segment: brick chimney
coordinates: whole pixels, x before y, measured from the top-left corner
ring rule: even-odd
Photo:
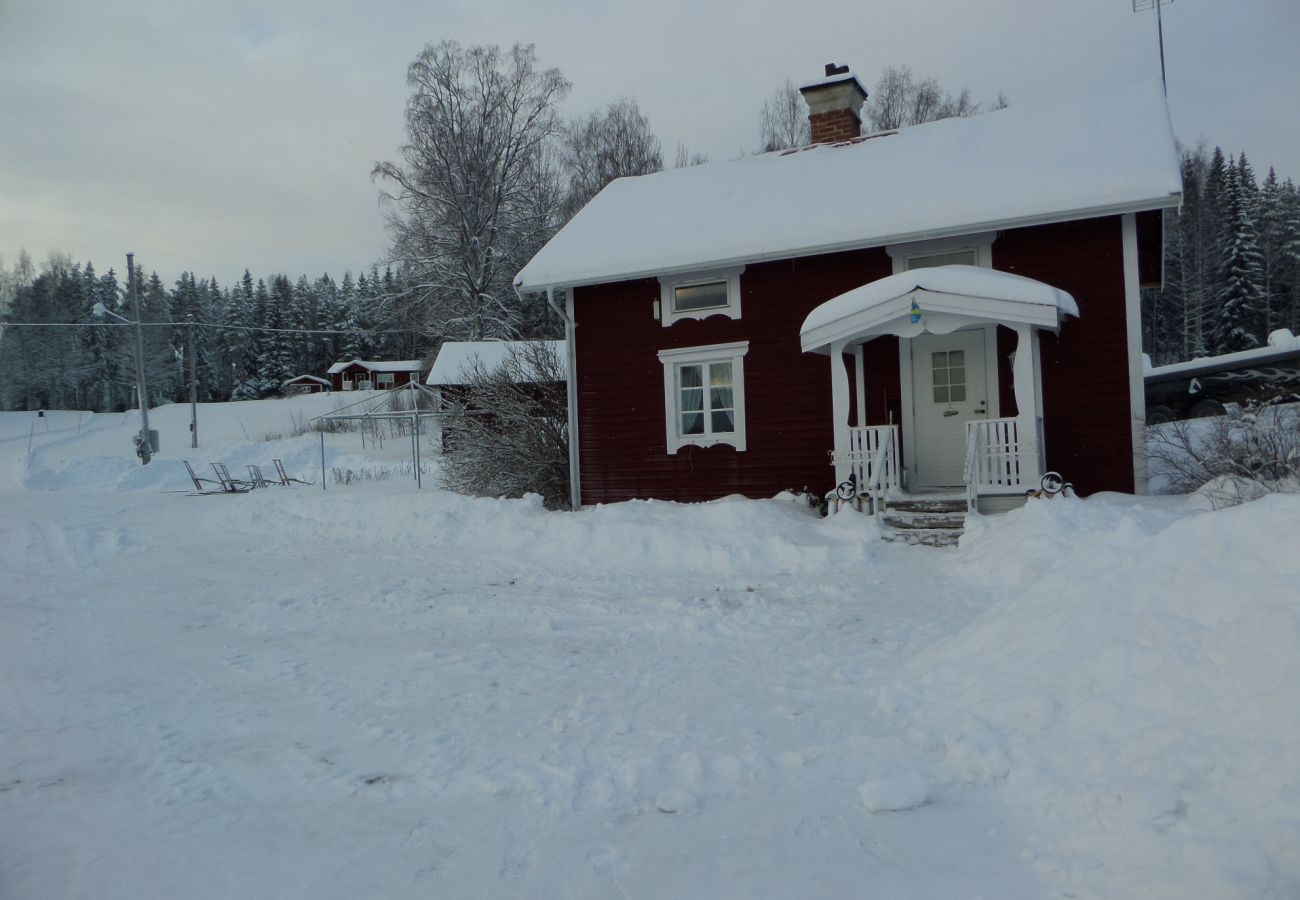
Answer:
[[[838,66],[832,63],[825,65],[825,78],[801,86],[800,91],[809,107],[810,113],[809,118],[812,143],[836,142],[858,137],[861,133],[861,108],[868,95],[862,84],[846,65]]]

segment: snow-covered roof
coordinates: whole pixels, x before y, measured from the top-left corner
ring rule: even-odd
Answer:
[[[1287,329],[1279,329],[1269,335],[1266,346],[1212,357],[1201,357],[1188,361],[1148,369],[1145,374],[1146,379],[1155,381],[1200,372],[1231,368],[1283,358],[1300,352],[1300,338],[1294,335]]]
[[[330,385],[329,380],[308,374],[303,374],[286,380],[281,383],[287,385],[292,383],[308,381],[326,386]]]
[[[704,270],[737,264],[1137,210],[1176,206],[1181,200],[1181,173],[1167,106],[1159,82],[1094,93],[1076,102],[1014,105],[974,117],[943,120],[857,140],[766,154],[613,181],[579,212],[516,276],[517,287],[532,290]]]
[[[799,333],[804,351],[828,347],[833,341],[860,338],[869,334],[883,333],[905,318],[916,332],[922,330],[921,318],[939,313],[954,320],[961,318],[1032,324],[1042,327],[1056,327],[1062,315],[1079,316],[1078,306],[1070,294],[1045,283],[1014,274],[966,264],[921,268],[892,275],[851,290],[816,307],[806,318]]]
[[[425,385],[455,385],[464,383],[464,372],[467,366],[478,360],[488,370],[496,368],[506,361],[512,353],[532,342],[525,341],[470,341],[466,342],[447,342],[443,344],[425,381]],[[564,340],[539,342],[548,345],[563,364],[566,352]]]
[[[355,359],[353,360],[336,362],[329,367],[328,374],[335,374],[355,364],[374,372],[419,372],[422,367],[422,360],[382,361],[368,361]]]

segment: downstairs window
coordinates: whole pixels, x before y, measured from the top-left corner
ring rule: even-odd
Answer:
[[[744,394],[744,357],[748,350],[748,342],[732,343],[661,351],[658,355],[664,369],[665,415],[667,451],[671,454],[688,445],[705,446],[728,444],[740,451],[746,450]]]

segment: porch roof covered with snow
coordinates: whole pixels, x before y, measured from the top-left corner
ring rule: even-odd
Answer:
[[[824,144],[615,180],[603,189],[517,274],[515,285],[523,292],[701,271],[743,264],[1007,228],[1178,206],[1182,189],[1177,150],[1163,93],[1158,82],[1092,93],[1072,102],[1015,105],[973,117],[943,120],[834,144]]]
[[[916,269],[885,277],[849,291],[818,306],[808,315],[800,330],[802,350],[829,353],[832,345],[863,341],[886,333],[910,338],[926,332],[944,334],[972,324],[992,322],[1057,330],[1064,315],[1079,316],[1077,304],[1069,293],[1030,278],[965,264]]]

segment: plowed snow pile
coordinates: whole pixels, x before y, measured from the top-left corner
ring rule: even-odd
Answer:
[[[965,538],[953,566],[996,600],[976,622],[916,656],[905,666],[909,677],[880,694],[882,708],[925,734],[937,778],[999,784],[1033,824],[1032,852],[1056,889],[1075,897],[1285,897],[1300,893],[1300,542],[1300,497],[1270,496],[1249,505],[1210,513],[1114,497],[1032,504],[1002,520],[988,519]]]

